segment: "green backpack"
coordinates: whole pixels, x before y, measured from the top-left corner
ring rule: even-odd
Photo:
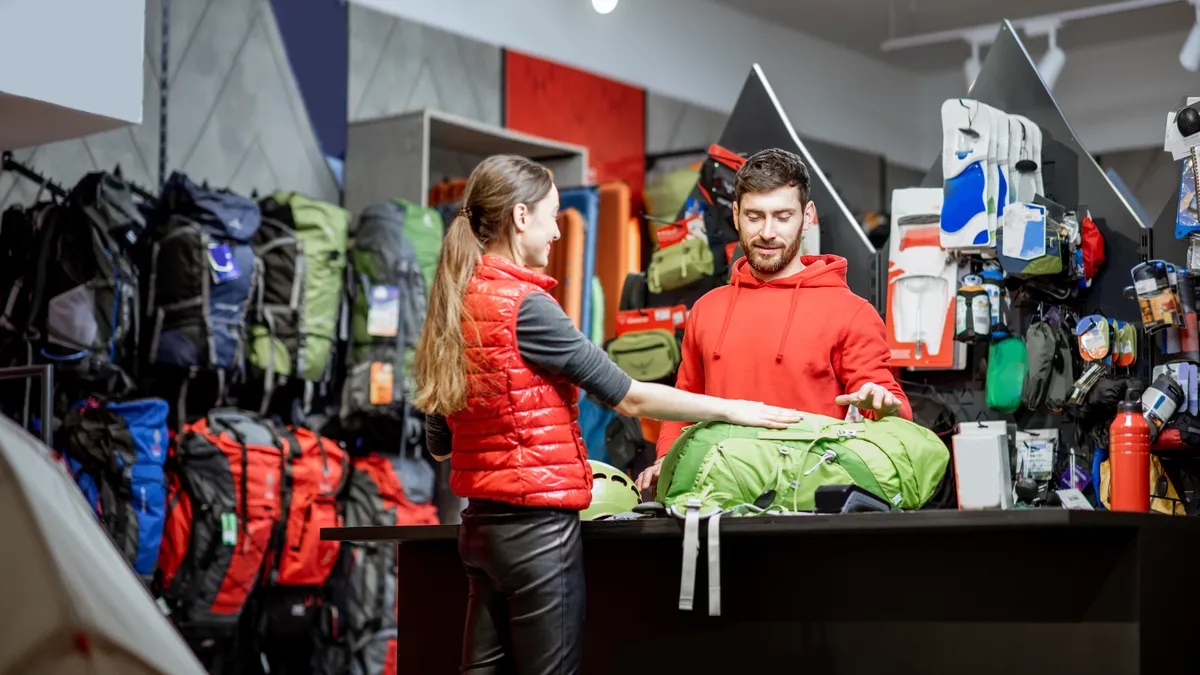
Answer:
[[[608,343],[606,351],[612,361],[632,378],[640,381],[653,382],[666,378],[673,374],[680,364],[681,356],[680,346],[673,332],[663,329],[656,329],[622,334]]]
[[[714,260],[712,251],[707,241],[696,238],[688,238],[681,242],[654,252],[646,275],[648,289],[654,294],[685,287],[702,279],[714,275]]]
[[[442,218],[436,209],[421,206],[397,199],[394,204],[404,207],[405,211],[403,226],[403,233],[415,250],[423,279],[425,293],[427,297],[431,291],[444,237],[445,228]]]
[[[855,423],[807,413],[802,421],[784,430],[759,429],[714,422],[698,423],[686,428],[664,460],[658,484],[658,500],[674,513],[682,514],[691,502],[702,511],[799,512],[813,510],[815,489],[824,485],[855,484],[900,509],[918,509],[929,500],[944,475],[950,456],[945,444],[931,431],[899,417]]]
[[[1019,337],[1011,337],[992,343],[989,347],[986,381],[986,403],[988,408],[1004,414],[1015,412],[1021,406],[1028,365],[1026,343]]]
[[[277,381],[295,377],[311,382],[327,382],[331,376],[332,357],[340,325],[350,214],[337,205],[310,199],[296,193],[278,192],[260,203],[264,221],[253,242],[263,265],[263,280],[257,312],[250,322],[250,364],[265,375],[266,389],[264,408]]]

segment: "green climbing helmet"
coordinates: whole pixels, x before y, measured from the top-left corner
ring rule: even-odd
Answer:
[[[588,460],[593,474],[593,483],[591,504],[579,514],[583,520],[592,520],[605,516],[610,516],[631,511],[640,503],[640,493],[632,480],[621,471],[610,465],[592,460]]]

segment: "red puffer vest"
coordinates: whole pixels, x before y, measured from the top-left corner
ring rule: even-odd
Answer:
[[[476,367],[469,375],[467,408],[447,417],[452,439],[451,489],[460,497],[484,499],[524,506],[582,510],[590,504],[592,479],[578,422],[577,389],[573,384],[532,370],[519,353],[516,332],[518,310],[527,294],[552,289],[556,280],[495,256],[484,256],[464,294],[463,331],[468,361]]]

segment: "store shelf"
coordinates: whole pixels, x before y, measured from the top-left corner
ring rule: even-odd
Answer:
[[[426,205],[430,186],[445,177],[464,178],[481,159],[494,154],[516,154],[542,163],[554,172],[556,184],[563,189],[587,184],[587,148],[538,137],[433,110],[426,109],[383,118],[360,121],[350,125],[347,150],[345,200],[347,208],[356,214],[371,203],[387,199],[402,199]]]

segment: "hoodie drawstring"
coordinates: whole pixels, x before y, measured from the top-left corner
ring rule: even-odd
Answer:
[[[792,290],[791,300],[783,334],[779,346],[776,357],[776,363],[782,362],[784,354],[784,350],[787,340],[794,315],[799,289],[802,284],[796,284]]]
[[[719,360],[721,357],[721,350],[726,334],[741,288],[738,278],[734,277],[733,281],[734,293],[732,300],[728,305],[727,310],[713,355],[714,360]]]

